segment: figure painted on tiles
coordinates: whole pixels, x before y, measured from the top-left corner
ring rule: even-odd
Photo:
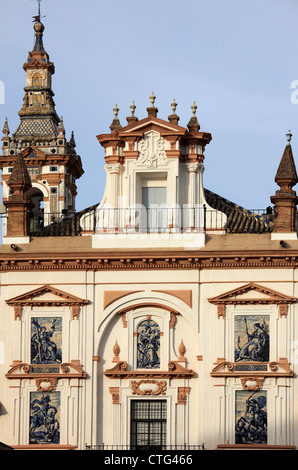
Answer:
[[[144,368],[148,369],[153,368],[160,368],[160,329],[158,324],[151,320],[146,320],[141,323],[138,328],[137,349],[137,368]]]
[[[248,361],[269,362],[269,316],[251,315],[235,315],[235,362],[244,361]]]
[[[259,391],[252,393],[248,391],[241,390],[236,392],[236,416],[235,439],[235,444],[267,444],[267,393],[264,391]]]
[[[34,317],[31,322],[31,363],[40,364],[45,364],[62,363],[62,319],[59,317],[40,317],[38,318]]]
[[[60,444],[60,392],[32,392],[30,398],[30,444],[43,444],[47,443]]]

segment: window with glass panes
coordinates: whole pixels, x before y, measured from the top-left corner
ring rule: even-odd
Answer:
[[[131,403],[131,449],[163,449],[166,445],[166,400],[133,400]]]

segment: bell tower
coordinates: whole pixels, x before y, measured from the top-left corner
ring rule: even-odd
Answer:
[[[0,159],[0,167],[2,171],[3,197],[3,203],[9,200],[12,191],[8,183],[20,150],[31,181],[31,186],[25,195],[31,202],[31,214],[30,233],[34,232],[54,221],[58,221],[64,214],[75,212],[76,180],[82,176],[83,170],[80,156],[76,152],[76,146],[73,132],[67,141],[63,120],[56,112],[52,84],[52,78],[55,72],[55,67],[43,45],[43,37],[45,26],[41,21],[39,4],[39,14],[34,19],[35,44],[26,61],[23,68],[26,73],[26,84],[24,91],[23,105],[19,112],[20,122],[15,132],[11,136],[7,118],[4,124],[2,142],[2,155]]]

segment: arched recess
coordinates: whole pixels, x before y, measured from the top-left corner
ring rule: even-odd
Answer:
[[[177,298],[168,294],[160,294],[155,292],[148,295],[148,292],[141,293],[137,292],[126,295],[110,304],[104,311],[104,320],[99,324],[98,331],[98,356],[101,356],[102,342],[106,342],[114,323],[120,320],[124,328],[128,313],[133,311],[136,313],[150,308],[155,310],[160,315],[167,313],[169,321],[169,328],[174,331],[176,323],[179,318],[183,319],[188,326],[189,331],[192,331],[197,351],[199,346],[197,318],[199,312],[193,312],[193,309]],[[171,335],[172,340],[171,349],[178,357],[178,340],[180,342],[182,338],[177,339],[175,334]]]
[[[97,442],[115,442],[120,445],[129,442],[129,430],[126,426],[130,419],[130,403],[134,398],[141,399],[148,397],[152,399],[163,399],[167,401],[168,422],[167,426],[169,436],[176,433],[176,405],[186,405],[186,395],[190,392],[189,381],[196,376],[198,369],[199,339],[198,330],[194,327],[196,323],[192,318],[199,314],[174,296],[148,291],[129,293],[110,303],[107,308],[103,310],[104,318],[98,327],[97,350],[94,367],[94,374],[97,380],[94,386],[94,408],[98,423],[105,422],[113,423],[110,427],[98,425],[96,432]],[[146,319],[152,320],[152,324],[158,325],[160,336],[159,364],[147,367],[138,364],[138,340],[139,328]],[[186,422],[187,408],[179,406],[179,423],[185,430]],[[144,395],[142,386],[152,387],[152,391]],[[196,381],[192,386],[194,397],[196,392]],[[185,436],[180,442],[185,442]]]
[[[45,224],[45,219],[44,203],[45,199],[49,196],[47,189],[41,184],[37,183],[32,183],[32,187],[27,191],[26,195],[31,201],[30,211],[29,215],[30,221],[30,233],[35,232],[40,230]]]

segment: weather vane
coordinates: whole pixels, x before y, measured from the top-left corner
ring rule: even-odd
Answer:
[[[37,1],[38,7],[38,14],[37,16],[33,16],[33,22],[39,22],[41,18],[41,1],[43,0],[34,0]]]

